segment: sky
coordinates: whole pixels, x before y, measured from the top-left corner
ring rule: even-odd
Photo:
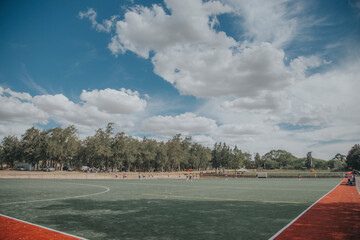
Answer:
[[[0,8],[0,140],[9,135],[19,136],[32,126],[42,129],[74,125],[82,139],[95,133],[96,128],[105,128],[108,122],[114,123],[114,131],[140,138],[146,137],[162,141],[166,141],[179,133],[185,136],[191,136],[193,141],[211,147],[217,142],[224,142],[231,146],[236,146],[245,152],[264,154],[273,149],[283,149],[303,158],[311,150],[313,157],[329,160],[339,153],[346,155],[354,144],[360,143],[360,0],[319,0],[315,1],[281,0],[231,0],[209,1],[195,0],[133,1],[65,0],[1,0]]]

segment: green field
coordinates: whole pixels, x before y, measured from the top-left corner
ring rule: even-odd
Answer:
[[[198,239],[268,239],[312,204],[337,185],[341,179],[333,178],[329,179],[263,179],[202,179],[189,182],[182,180],[57,180],[15,179],[0,179],[0,213],[9,216],[89,239],[183,239],[187,238]]]

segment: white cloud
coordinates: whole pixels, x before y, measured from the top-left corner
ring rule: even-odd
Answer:
[[[267,43],[262,43],[260,46],[240,48],[235,51],[229,48],[212,48],[207,45],[197,48],[190,46],[183,47],[180,51],[174,50],[163,53],[158,53],[153,57],[154,70],[157,74],[172,84],[183,94],[191,95],[199,97],[211,97],[232,96],[243,97],[258,96],[263,91],[278,91],[290,85],[293,80],[291,74],[283,63],[284,57],[284,52],[276,49]]]
[[[104,20],[102,24],[97,22],[96,18],[97,16],[97,14],[95,10],[91,8],[89,8],[88,11],[84,12],[79,12],[79,16],[81,19],[86,18],[87,18],[91,21],[92,25],[97,31],[102,32],[102,31],[106,32],[110,32],[111,29],[114,23],[114,22],[118,16],[113,16],[112,15],[111,20]]]
[[[147,119],[143,121],[142,126],[143,131],[148,133],[169,136],[173,136],[179,133],[186,135],[193,134],[199,134],[208,133],[212,131],[217,126],[215,121],[211,119],[203,117],[199,117],[192,113],[188,112],[174,117],[170,116],[155,116]]]
[[[204,144],[205,146],[212,147],[215,142],[225,142],[231,145],[236,145],[248,142],[254,142],[254,137],[264,133],[264,127],[256,124],[233,123],[229,124],[218,125],[215,120],[210,118],[197,116],[195,113],[186,113],[175,116],[157,116],[149,118],[143,121],[142,126],[143,132],[154,134],[160,136],[170,137],[180,133],[183,135],[192,135],[193,141]]]
[[[192,136],[193,143],[194,142],[198,143],[206,147],[212,148],[216,142],[211,136],[201,135],[194,135],[196,136]]]
[[[286,0],[277,0],[273,1],[261,0],[252,1],[240,0],[208,1],[183,1],[169,0],[164,3],[167,9],[160,5],[149,7],[137,6],[128,10],[121,21],[116,21],[116,29],[108,46],[112,53],[116,55],[131,51],[143,58],[151,58],[155,73],[178,89],[181,94],[205,98],[203,107],[198,109],[193,113],[187,113],[176,116],[153,116],[143,121],[142,128],[144,132],[168,137],[178,133],[195,135],[200,141],[207,142],[222,141],[235,145],[241,144],[241,148],[254,152],[264,153],[272,149],[283,149],[292,151],[298,156],[304,156],[309,149],[321,151],[322,156],[327,155],[325,150],[343,152],[341,143],[337,149],[333,144],[326,144],[329,139],[351,142],[358,137],[350,132],[360,132],[356,119],[360,118],[358,108],[360,83],[359,60],[341,61],[343,65],[336,67],[332,62],[335,58],[330,61],[319,57],[328,55],[319,51],[314,55],[299,55],[288,60],[284,49],[292,43],[296,45],[305,38],[307,42],[311,37],[305,31],[311,21],[320,22],[307,14],[305,19],[301,12],[309,3]],[[217,15],[231,13],[231,17],[240,29],[241,36],[232,38],[215,26],[221,24]],[[113,108],[105,110],[105,113],[116,112]],[[302,130],[291,130],[291,126]],[[289,126],[288,130],[280,126]],[[93,106],[98,106],[96,101]]]
[[[83,102],[77,104],[69,100],[68,98],[61,94],[53,95],[43,95],[34,97],[33,102],[44,111],[50,114],[52,118],[63,125],[75,124],[76,125],[83,129],[98,127],[103,125],[109,122],[113,122],[119,126],[128,129],[135,125],[128,118],[128,116],[134,113],[144,111],[146,105],[146,101],[140,98],[138,92],[124,89],[119,90],[109,89],[104,90],[82,91],[80,98]]]
[[[112,89],[105,89],[103,90],[95,90],[88,92],[85,90],[82,91],[80,98],[88,104],[96,107],[100,110],[108,113],[119,114],[128,114],[145,110],[146,105],[146,101],[140,98],[138,92],[124,89],[122,89],[119,91]]]
[[[47,122],[48,116],[46,112],[44,112],[32,103],[27,101],[22,100],[30,100],[31,98],[30,94],[14,92],[9,89],[4,89],[0,87],[0,124],[14,123],[12,122],[18,123],[31,124],[39,122],[44,124]],[[9,96],[5,94],[11,94]]]
[[[39,95],[34,97],[32,101],[35,105],[44,111],[52,115],[59,115],[66,114],[66,112],[78,112],[79,108],[76,104],[69,100],[68,98],[61,94],[58,94],[54,95]]]
[[[247,124],[247,125],[225,124],[226,125],[219,126],[219,127],[216,132],[216,135],[220,136],[223,138],[236,138],[240,136],[249,135],[257,135],[261,133],[258,127],[254,125]]]
[[[237,112],[248,111],[257,112],[261,111],[270,112],[279,111],[283,111],[289,108],[289,100],[281,98],[282,94],[278,93],[277,95],[269,93],[253,98],[249,97],[245,98],[239,98],[230,101],[226,101],[220,106],[227,110]]]
[[[122,53],[127,50],[132,51],[147,59],[150,51],[160,51],[170,47],[191,43],[195,44],[203,42],[216,37],[216,33],[211,29],[209,29],[209,17],[215,15],[232,11],[229,7],[224,5],[219,2],[208,2],[204,3],[200,0],[185,0],[180,2],[175,0],[165,0],[167,8],[171,11],[171,15],[167,14],[161,6],[155,4],[150,8],[139,6],[133,8],[126,13],[123,21],[117,21],[116,26],[116,36],[113,37],[109,47],[113,54]],[[227,42],[229,40],[223,39]]]
[[[296,37],[300,29],[299,22],[297,18],[298,13],[302,10],[302,3],[289,0],[277,0],[273,1],[261,0],[250,1],[244,0],[226,0],[224,1],[233,8],[235,13],[239,15],[241,20],[237,22],[245,29],[244,33],[244,37],[255,43],[268,42],[277,48],[282,48]]]
[[[109,48],[115,55],[129,50],[144,58],[148,58],[151,50],[154,54],[152,61],[155,73],[172,84],[183,94],[206,98],[211,97],[231,96],[240,97],[258,97],[262,91],[279,91],[290,85],[293,81],[293,77],[290,71],[284,64],[284,51],[275,48],[271,43],[259,42],[257,44],[239,43],[221,31],[216,31],[212,28],[217,21],[216,15],[233,12],[232,8],[217,1],[206,2],[189,0],[180,2],[173,0],[169,0],[164,2],[170,11],[170,15],[159,5],[154,5],[150,8],[139,6],[128,10],[121,21],[116,21],[116,33],[109,44]]]
[[[311,68],[315,68],[321,66],[322,63],[326,64],[330,64],[331,63],[324,60],[322,62],[320,58],[316,56],[314,56],[306,57],[300,56],[295,59],[292,59],[290,63],[290,67],[293,71],[294,75],[295,75],[296,79],[305,79],[306,75],[306,71]]]
[[[47,124],[50,119],[63,126],[75,125],[82,134],[91,132],[95,129],[103,126],[110,122],[115,123],[115,127],[122,131],[131,131],[135,126],[133,120],[137,120],[134,114],[145,111],[146,101],[140,97],[138,92],[124,89],[118,90],[111,89],[87,91],[84,90],[80,96],[82,102],[75,103],[62,94],[50,95],[39,95],[32,98],[28,93],[20,93],[0,87],[0,127],[1,135],[5,135],[12,132],[12,128],[16,122],[19,129],[24,129],[34,124]],[[11,129],[6,130],[7,126]]]
[[[2,89],[4,88],[0,87],[0,95],[3,95],[4,93],[8,94],[12,97],[17,98],[21,100],[26,100],[28,101],[32,99],[31,95],[28,93],[23,93],[15,92],[7,88],[8,89]]]

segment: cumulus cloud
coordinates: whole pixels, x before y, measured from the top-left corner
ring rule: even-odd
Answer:
[[[26,100],[28,101],[32,99],[31,95],[28,93],[23,93],[15,92],[9,89],[10,88],[4,89],[1,87],[0,88],[0,93],[1,95],[6,94],[7,94],[12,97],[16,98],[20,100]]]
[[[9,89],[4,89],[0,87],[0,123],[3,124],[15,122],[18,123],[22,123],[31,124],[39,122],[44,124],[47,123],[48,114],[40,109],[35,105],[31,102],[27,101],[32,99],[30,95],[31,94],[14,92]]]
[[[115,123],[117,128],[124,130],[131,130],[135,125],[132,120],[132,114],[145,111],[147,101],[141,98],[138,92],[124,89],[118,90],[111,89],[87,91],[84,90],[80,96],[81,102],[75,103],[62,94],[50,95],[39,95],[32,97],[27,93],[20,93],[0,87],[0,123],[4,133],[6,132],[4,129],[14,123],[18,123],[28,127],[34,124],[47,124],[50,119],[63,126],[72,125],[74,124],[80,131],[89,132],[110,122]]]
[[[147,59],[150,51],[161,51],[170,47],[191,43],[196,44],[216,38],[217,34],[209,27],[209,18],[212,16],[232,11],[229,7],[217,2],[212,1],[203,3],[201,0],[187,0],[181,1],[167,0],[165,3],[171,14],[166,13],[162,6],[154,4],[151,8],[140,6],[130,9],[124,16],[124,20],[116,22],[116,36],[113,37],[109,47],[113,54],[122,53],[127,50],[132,51]],[[224,38],[225,43],[230,41]]]
[[[217,127],[215,120],[203,117],[199,117],[192,113],[187,112],[174,117],[172,116],[155,116],[147,119],[143,121],[142,126],[143,131],[148,133],[162,135],[171,136],[175,135],[179,133],[186,135],[193,134],[205,134],[210,132]]]
[[[229,101],[225,101],[223,102],[225,103],[221,104],[221,107],[227,110],[236,112],[249,111],[256,112],[263,111],[268,112],[283,111],[289,108],[289,102],[286,98],[281,100],[280,94],[277,95],[273,94],[267,93],[254,98],[247,97],[249,98],[239,98]]]
[[[327,138],[341,135],[340,129],[333,126],[346,125],[358,132],[359,126],[353,122],[355,117],[360,117],[357,104],[360,100],[356,91],[359,87],[359,61],[353,58],[340,67],[332,66],[332,62],[321,58],[325,53],[304,55],[291,52],[295,57],[288,59],[286,50],[290,43],[299,43],[299,36],[307,41],[305,29],[313,18],[307,14],[308,20],[301,13],[308,3],[285,0],[268,1],[264,0],[251,1],[241,0],[210,1],[192,0],[180,1],[174,0],[166,0],[164,5],[140,6],[129,8],[121,20],[116,20],[108,47],[115,56],[130,51],[145,59],[150,59],[154,67],[154,72],[175,87],[182,94],[206,99],[203,109],[197,109],[195,113],[187,113],[176,116],[154,116],[143,121],[142,128],[144,132],[166,136],[172,136],[177,133],[192,134],[205,142],[220,141],[243,143],[246,148],[255,150],[262,149],[283,148],[285,144],[298,153],[308,148],[305,134],[311,131],[294,132],[282,130],[279,124],[288,124],[292,126],[316,126],[312,129],[316,138],[309,137],[314,144]],[[239,36],[233,33],[231,38],[222,29],[219,15],[228,13],[236,26],[240,28]],[[103,107],[105,113],[117,112],[117,109]],[[347,141],[356,138],[347,134],[342,139]],[[331,131],[336,131],[336,135],[326,135]],[[98,108],[98,103],[92,103],[94,108]]]
[[[157,74],[174,85],[183,94],[191,95],[199,97],[213,97],[232,96],[243,97],[258,96],[263,91],[278,91],[290,85],[293,80],[291,74],[283,63],[284,57],[284,52],[276,49],[267,43],[263,43],[258,46],[252,47],[239,48],[234,53],[234,49],[226,48],[213,48],[206,46],[195,48],[192,46],[183,47],[181,51],[173,50],[169,50],[164,53],[158,53],[153,57],[154,70]]]
[[[61,115],[67,112],[76,112],[79,110],[79,106],[78,106],[62,94],[58,94],[54,95],[39,95],[34,97],[32,101],[35,105],[44,111],[52,115]]]
[[[324,60],[322,62],[321,59],[317,56],[313,56],[315,55],[308,57],[300,56],[296,58],[291,60],[290,64],[290,68],[292,69],[294,74],[296,78],[301,80],[305,79],[306,75],[306,71],[309,69],[318,67],[322,65],[322,63],[326,64],[330,64],[331,63]]]
[[[269,43],[264,42],[254,45],[245,43],[241,44],[221,31],[216,31],[212,28],[217,21],[216,15],[232,12],[232,8],[217,1],[203,2],[199,0],[180,1],[169,0],[165,2],[170,14],[166,13],[162,6],[155,5],[151,8],[140,6],[131,9],[124,15],[124,19],[116,22],[116,34],[109,45],[109,49],[115,54],[131,51],[144,58],[148,58],[151,50],[155,53],[152,59],[155,73],[172,84],[179,90],[181,94],[207,98],[211,97],[230,96],[243,97],[258,96],[261,91],[278,91],[290,85],[292,81],[292,75],[284,63],[284,51],[275,48]]]
[[[360,72],[358,66],[360,63],[360,58],[355,58],[348,62],[325,72],[311,75],[305,81],[301,81],[289,88],[288,93],[292,101],[292,108],[289,117],[292,123],[322,125],[333,124],[338,121],[346,121],[341,123],[348,125],[346,118],[347,119],[356,117],[360,117],[359,111],[354,111],[354,109],[358,109],[357,103],[360,102],[360,97],[356,90],[360,88]]]
[[[94,90],[90,92],[83,90],[80,96],[80,98],[88,104],[97,107],[100,111],[104,111],[108,113],[121,114],[128,114],[145,110],[146,104],[146,100],[141,99],[138,92],[129,90],[123,88],[119,91],[112,89],[98,90]]]
[[[92,24],[92,25],[97,31],[102,32],[102,31],[106,32],[110,32],[111,29],[115,21],[118,16],[113,16],[112,15],[111,20],[104,20],[103,23],[98,23],[96,19],[97,15],[96,11],[94,9],[90,8],[86,11],[87,12],[83,11],[79,12],[79,16],[81,19],[86,18],[90,20]]]
[[[223,138],[228,138],[228,137],[232,138],[234,137],[236,138],[240,136],[249,135],[257,135],[261,133],[258,128],[254,125],[246,124],[248,125],[224,124],[226,125],[219,126],[215,134]]]
[[[262,127],[256,124],[249,124],[235,123],[218,125],[214,119],[199,116],[193,113],[186,113],[175,116],[157,116],[149,118],[143,121],[142,125],[142,129],[144,132],[162,136],[170,137],[180,133],[184,135],[191,135],[194,142],[197,142],[209,147],[212,147],[215,142],[225,142],[232,145],[236,145],[241,143],[254,141],[253,137],[259,135],[264,132]]]
[[[300,2],[288,0],[278,0],[274,1],[260,0],[253,1],[241,0],[225,0],[224,2],[231,6],[236,14],[240,16],[238,22],[245,30],[242,37],[256,43],[263,42],[268,42],[277,48],[282,48],[296,37],[301,27],[297,17],[299,12],[303,9]]]

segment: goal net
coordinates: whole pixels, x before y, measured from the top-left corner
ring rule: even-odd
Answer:
[[[257,174],[257,178],[267,178],[267,172],[258,172]]]

